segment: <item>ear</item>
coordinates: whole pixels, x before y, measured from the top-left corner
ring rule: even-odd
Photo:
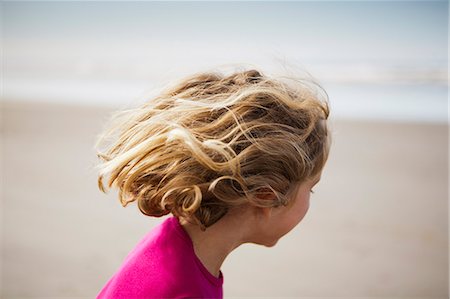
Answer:
[[[265,188],[260,188],[256,194],[255,197],[264,201],[273,201],[277,199],[276,195],[273,192],[270,188],[264,187]],[[273,207],[259,207],[257,210],[263,217],[267,219],[271,217],[272,215]]]
[[[274,192],[270,188],[266,187],[261,187],[263,188],[259,188],[255,195],[255,197],[264,201],[273,201],[277,199],[277,198]]]
[[[261,207],[263,208],[259,208],[264,218],[269,219],[272,215],[273,208],[271,207]]]
[[[262,187],[264,188],[259,188],[255,195],[255,196],[259,201],[268,202],[272,203],[279,199],[277,197],[275,194],[274,190],[271,190],[273,189],[266,187]]]
[[[271,207],[252,207],[252,212],[255,219],[262,220],[265,222],[267,220],[271,218],[273,212],[273,208]]]

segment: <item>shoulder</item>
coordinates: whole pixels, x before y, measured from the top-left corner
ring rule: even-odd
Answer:
[[[194,261],[191,257],[192,246],[186,238],[178,225],[178,221],[174,216],[166,219],[147,234],[128,255],[119,269],[102,290],[98,298],[149,298],[168,297],[172,298],[195,297],[201,297],[202,290],[201,286],[191,274],[196,266]]]

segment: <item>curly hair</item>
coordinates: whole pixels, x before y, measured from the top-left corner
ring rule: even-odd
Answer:
[[[231,208],[247,204],[262,207],[288,205],[291,200],[289,193],[293,186],[317,175],[323,168],[328,157],[331,140],[326,121],[329,115],[328,95],[321,97],[317,91],[324,91],[317,83],[309,84],[307,80],[293,79],[294,84],[264,75],[259,71],[254,69],[235,72],[228,76],[215,71],[196,73],[165,89],[157,96],[138,107],[117,112],[112,115],[109,126],[100,136],[95,146],[100,159],[98,181],[99,190],[107,193],[103,181],[108,176],[107,187],[118,187],[120,203],[124,206],[136,200],[141,212],[146,215],[159,217],[171,213],[176,216],[182,216],[198,224],[203,230],[215,223]],[[261,195],[270,193],[276,194],[276,200],[269,200]],[[98,149],[107,142],[106,150]]]

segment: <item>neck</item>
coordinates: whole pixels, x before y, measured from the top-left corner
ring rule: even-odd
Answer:
[[[188,234],[193,242],[194,250],[197,256],[210,273],[216,277],[219,277],[221,267],[225,259],[231,252],[242,244],[248,242],[248,232],[246,228],[247,226],[242,223],[245,217],[238,217],[230,215],[230,211],[218,221],[204,231],[202,231],[197,225],[192,224],[181,218],[180,219],[180,223]]]

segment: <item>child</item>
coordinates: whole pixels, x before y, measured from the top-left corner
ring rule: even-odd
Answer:
[[[116,114],[112,127],[98,140],[97,147],[107,140],[112,141],[105,150],[99,150],[98,155],[101,160],[98,182],[101,190],[106,192],[103,181],[108,176],[107,187],[118,187],[120,200],[123,206],[135,201],[143,214],[156,217],[173,214],[146,235],[128,255],[120,268],[99,293],[98,298],[223,298],[223,274],[220,269],[229,252],[245,243],[254,243],[270,247],[299,223],[308,210],[311,189],[319,180],[328,157],[331,139],[326,123],[329,113],[327,98],[323,102],[315,90],[300,80],[295,80],[293,84],[267,76],[256,70],[239,71],[227,76],[216,72],[198,73],[186,78],[140,107]]]

